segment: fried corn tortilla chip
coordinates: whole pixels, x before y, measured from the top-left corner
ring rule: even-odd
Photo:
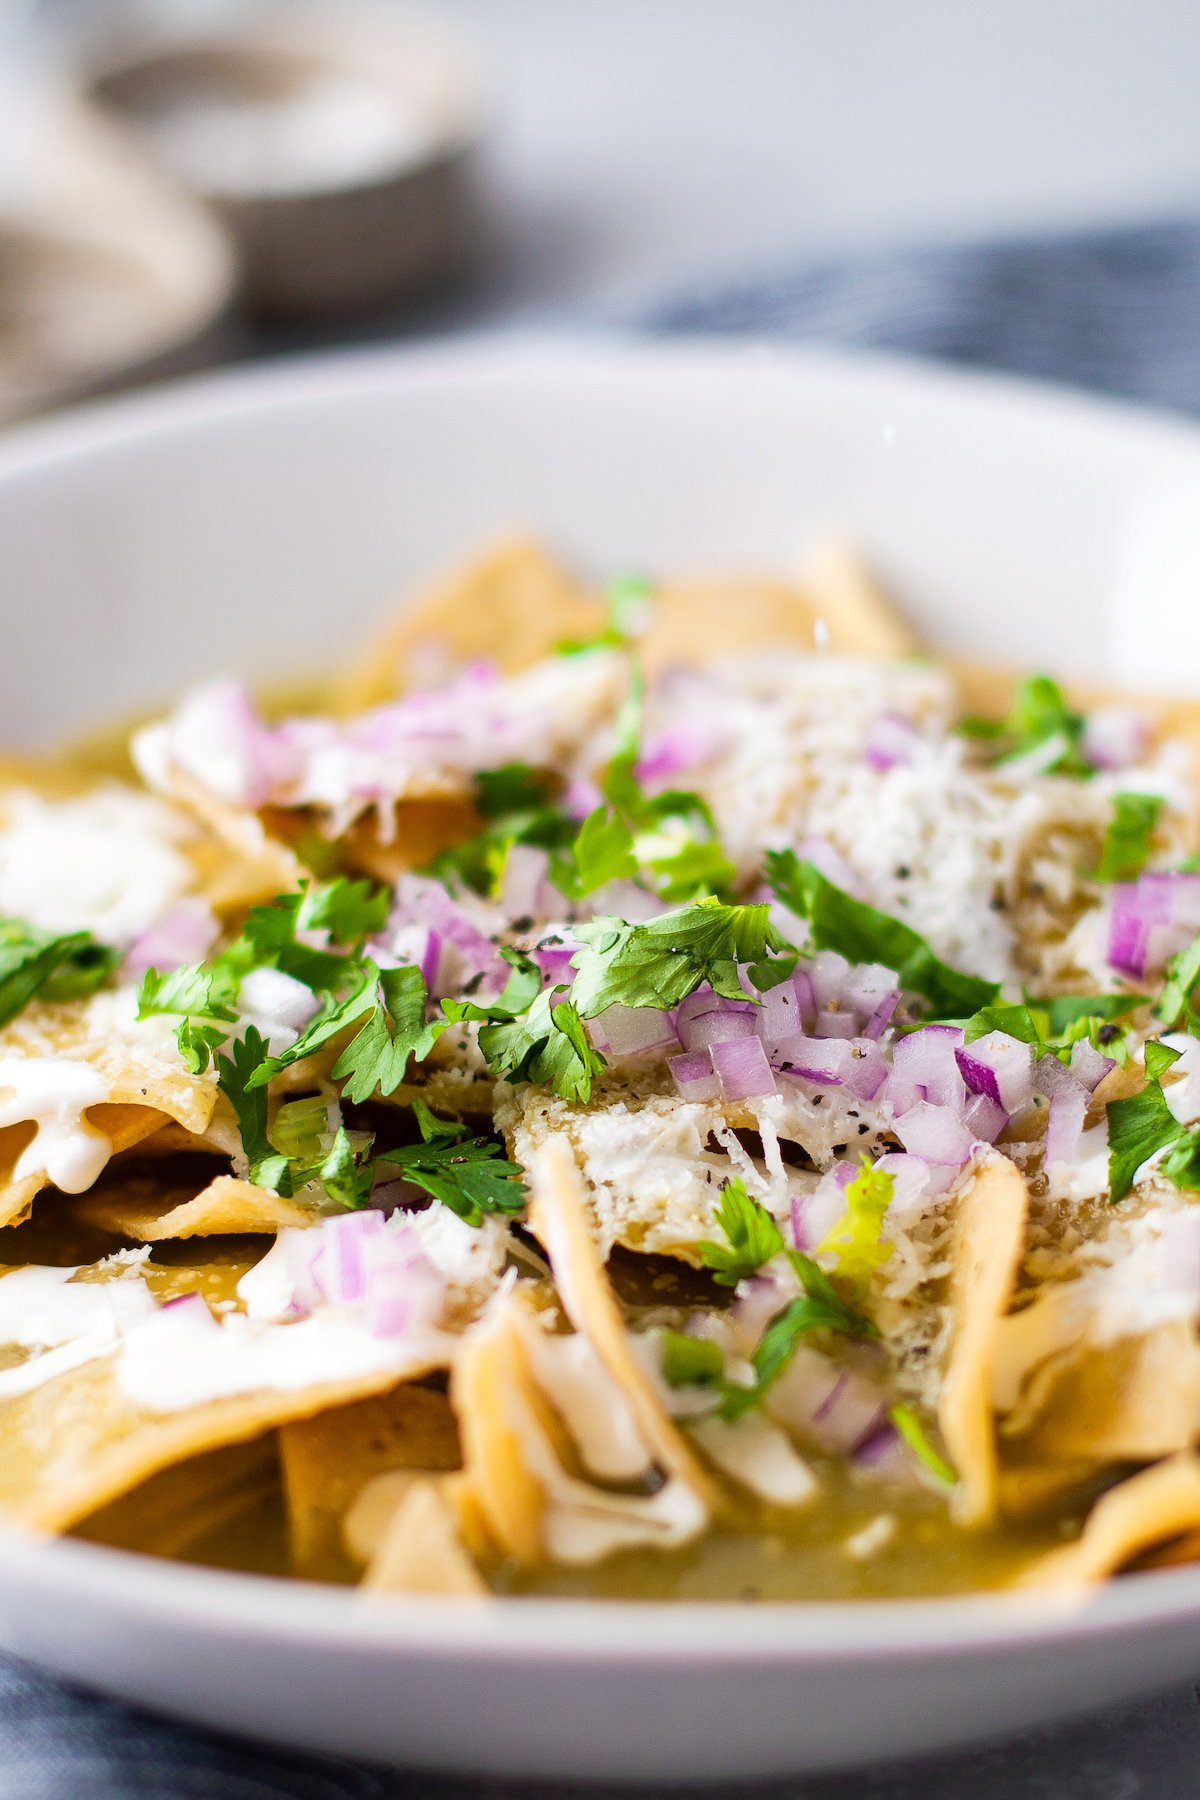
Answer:
[[[427,1478],[414,1481],[394,1512],[362,1579],[361,1588],[370,1593],[399,1592],[485,1598],[490,1592],[462,1543],[457,1519],[438,1482]]]
[[[321,1218],[310,1209],[244,1180],[221,1174],[195,1197],[187,1190],[144,1192],[149,1184],[131,1183],[124,1189],[107,1188],[103,1193],[76,1202],[73,1211],[87,1225],[144,1242],[215,1235],[276,1233],[285,1226],[305,1229],[321,1224]]]
[[[1024,1405],[1002,1425],[1004,1436],[1020,1441],[1022,1456],[1031,1460],[1086,1460],[1096,1463],[1151,1460],[1191,1446],[1200,1430],[1200,1348],[1188,1323],[1176,1320],[1137,1337],[1123,1338],[1108,1346],[1064,1353],[1050,1361],[1041,1380],[1031,1384],[1033,1404]]]
[[[73,1527],[73,1535],[113,1546],[166,1557],[183,1556],[196,1541],[227,1525],[279,1488],[279,1461],[276,1434],[271,1433],[240,1443],[225,1445],[164,1469]]]
[[[951,1281],[952,1336],[938,1407],[938,1422],[947,1452],[960,1478],[951,1498],[951,1515],[960,1526],[982,1526],[994,1519],[998,1501],[998,1476],[991,1394],[991,1364],[998,1324],[1009,1303],[1024,1244],[1028,1198],[1024,1177],[1011,1161],[994,1154],[986,1160],[958,1200],[954,1228],[954,1266]]]
[[[1070,1494],[1087,1487],[1101,1472],[1095,1463],[1080,1461],[1055,1461],[1003,1468],[998,1481],[998,1506],[1001,1518],[1017,1521],[1036,1517]]]
[[[170,1415],[157,1414],[127,1398],[117,1382],[113,1355],[101,1355],[9,1403],[0,1413],[0,1509],[17,1523],[51,1532],[65,1530],[165,1468],[219,1446],[246,1441],[286,1423],[384,1391],[399,1381],[430,1372],[428,1360],[404,1369],[377,1370],[349,1381],[316,1384],[301,1390],[268,1390],[216,1400]]]
[[[447,1395],[434,1389],[404,1383],[381,1395],[330,1410],[280,1428],[280,1452],[292,1561],[298,1573],[312,1575],[339,1568],[346,1559],[341,1528],[346,1515],[368,1484],[383,1475],[400,1471],[455,1471],[461,1464],[457,1425]]]
[[[1103,1495],[1092,1510],[1078,1541],[1048,1554],[1023,1572],[1016,1585],[1028,1588],[1064,1588],[1100,1581],[1117,1572],[1141,1552],[1200,1526],[1200,1460],[1191,1452],[1181,1452],[1127,1479]]]
[[[589,638],[604,627],[604,606],[598,597],[582,589],[537,543],[518,538],[501,542],[403,607],[347,670],[335,694],[335,709],[344,716],[366,711],[411,689],[440,686],[459,666],[485,659],[507,674],[516,673],[550,653],[560,640]]]

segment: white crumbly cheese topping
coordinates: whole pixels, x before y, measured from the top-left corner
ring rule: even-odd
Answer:
[[[161,918],[194,883],[194,868],[180,848],[197,835],[191,822],[159,800],[112,783],[74,800],[48,801],[21,789],[5,794],[5,817],[0,833],[0,913],[22,919],[40,929],[62,933],[87,930],[103,942],[124,947]]]

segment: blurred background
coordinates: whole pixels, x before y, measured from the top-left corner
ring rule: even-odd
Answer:
[[[1200,413],[1200,8],[1180,0],[698,0],[425,0],[420,10],[377,0],[0,0],[0,422],[183,369],[334,344],[409,340],[468,330],[597,329],[718,332],[871,346],[1032,374]]]

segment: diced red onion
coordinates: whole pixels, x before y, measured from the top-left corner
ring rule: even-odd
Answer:
[[[791,1044],[786,1061],[791,1061],[791,1068],[780,1065],[780,1072],[792,1079],[803,1079],[829,1086],[842,1086],[848,1077],[853,1057],[852,1045],[845,1039],[827,1039],[803,1038],[797,1041],[795,1059],[791,1055]]]
[[[719,1098],[721,1094],[721,1083],[713,1067],[710,1055],[705,1052],[668,1057],[667,1061],[681,1098],[690,1101],[705,1101]]]
[[[955,1051],[963,1046],[964,1034],[961,1028],[931,1025],[898,1040],[893,1051],[893,1077],[896,1093],[890,1083],[888,1094],[897,1110],[901,1110],[896,1095],[903,1092],[905,1083],[923,1087],[925,1099],[937,1107],[948,1107],[961,1114],[966,1102],[966,1086],[955,1059]]]
[[[814,1026],[814,1035],[819,1038],[838,1038],[851,1039],[858,1035],[858,1016],[852,1012],[826,1012],[819,1013]]]
[[[404,875],[396,889],[397,904],[391,919],[398,925],[413,923],[424,924],[456,949],[471,972],[494,976],[502,987],[510,972],[498,954],[495,946],[473,922],[462,907],[453,901],[441,883],[431,878]]]
[[[1200,876],[1181,873],[1145,874],[1135,883],[1114,883],[1111,887],[1109,937],[1107,955],[1111,966],[1134,980],[1162,968],[1173,953],[1185,948],[1200,927]]]
[[[813,1416],[809,1426],[810,1433],[826,1453],[847,1455],[875,1431],[887,1409],[887,1398],[877,1385],[851,1372],[846,1372]]]
[[[894,1121],[893,1129],[907,1150],[931,1164],[960,1166],[972,1155],[974,1140],[957,1113],[948,1107],[922,1101]]]
[[[548,875],[549,857],[545,848],[512,843],[505,859],[501,880],[498,903],[508,918],[539,917],[543,885]]]
[[[996,1099],[987,1093],[980,1092],[974,1094],[968,1102],[963,1115],[963,1125],[977,1139],[993,1144],[1008,1122],[1009,1115]]]
[[[236,806],[255,808],[265,804],[275,789],[298,778],[303,764],[290,743],[266,726],[245,689],[233,682],[216,682],[186,697],[168,725],[172,761],[220,798]]]
[[[368,1237],[382,1233],[384,1226],[382,1216],[375,1208],[326,1220],[322,1229],[321,1259],[317,1269],[318,1280],[326,1298],[335,1303],[351,1304],[362,1299],[366,1290],[366,1272],[364,1260],[364,1243]]]
[[[899,990],[893,990],[884,996],[865,1027],[864,1034],[868,1039],[879,1040],[890,1023],[900,999]]]
[[[1058,1162],[1073,1164],[1077,1159],[1081,1132],[1088,1102],[1088,1094],[1081,1084],[1075,1083],[1075,1091],[1063,1089],[1053,1095],[1050,1101],[1045,1153],[1045,1164],[1047,1168]]]
[[[122,981],[140,982],[151,967],[163,975],[185,964],[202,961],[220,936],[220,924],[206,901],[186,895],[179,900],[166,917],[143,933],[134,943],[122,965],[120,973]]]
[[[794,976],[761,994],[761,1004],[756,1010],[754,1018],[757,1033],[765,1044],[799,1034],[803,1029],[802,1007]]]
[[[888,712],[877,718],[863,747],[863,760],[878,772],[884,772],[893,767],[912,763],[921,740],[910,720],[898,713]]]
[[[817,1015],[817,1005],[810,975],[804,968],[797,970],[793,978],[793,986],[796,993],[800,1011],[802,1029],[807,1032],[811,1032]]]
[[[1047,1098],[1052,1098],[1059,1093],[1073,1094],[1086,1093],[1085,1085],[1053,1053],[1046,1053],[1036,1064],[1033,1071],[1033,1085],[1036,1092]]]
[[[760,1040],[755,1035],[740,1041],[722,1041],[713,1043],[709,1046],[713,1067],[720,1078],[725,1097],[729,1099],[753,1098],[775,1091],[775,1080]]]
[[[827,838],[813,836],[804,838],[798,846],[796,853],[800,861],[810,861],[826,879],[855,899],[866,901],[869,897],[860,879],[833,844]]]
[[[1105,1055],[1087,1040],[1079,1040],[1072,1046],[1070,1072],[1091,1093],[1116,1065],[1116,1060]]]
[[[880,1480],[897,1485],[916,1485],[916,1475],[913,1456],[898,1430],[889,1421],[877,1427],[854,1451],[852,1460],[856,1468]]]
[[[576,943],[539,945],[531,953],[531,958],[542,971],[550,985],[572,984],[575,976],[572,960],[579,947]]]
[[[707,1013],[691,1021],[686,1028],[679,1027],[680,1040],[689,1051],[701,1050],[718,1044],[749,1040],[758,1041],[753,1016],[723,1010]]]
[[[843,986],[850,972],[850,965],[846,958],[833,951],[823,951],[806,961],[804,967],[811,984],[815,1007],[819,1014],[841,1003]]]
[[[427,926],[409,925],[400,927],[391,934],[389,949],[401,962],[414,964],[419,968],[429,994],[439,996],[438,976],[442,950],[441,935]]]
[[[619,1056],[634,1054],[664,1045],[676,1045],[678,1041],[669,1013],[652,1007],[629,1007],[614,1005],[590,1021],[588,1027],[594,1043],[601,1050]]]
[[[759,1275],[738,1284],[737,1298],[725,1317],[734,1334],[737,1349],[744,1356],[751,1357],[770,1321],[789,1304],[795,1290],[787,1287],[772,1277]]]
[[[922,1209],[917,1204],[930,1188],[930,1166],[924,1158],[912,1154],[891,1152],[878,1159],[874,1165],[875,1170],[890,1177],[893,1184],[892,1198],[889,1204],[889,1213],[903,1223],[911,1219]]]
[[[1160,1230],[1160,1266],[1164,1283],[1170,1290],[1191,1295],[1200,1295],[1200,1209],[1188,1206],[1184,1211],[1164,1214]]]
[[[858,1099],[873,1100],[878,1096],[888,1078],[888,1065],[877,1043],[863,1036],[851,1041],[852,1055],[843,1077],[843,1083]]]
[[[604,796],[595,784],[585,779],[578,778],[571,782],[561,800],[562,809],[573,819],[582,821],[604,803]]]
[[[846,1210],[845,1190],[858,1173],[857,1167],[849,1162],[838,1162],[824,1174],[811,1194],[793,1196],[791,1206],[793,1242],[797,1250],[809,1252],[815,1249],[838,1223]]]
[[[1028,1103],[1033,1095],[1032,1050],[1030,1045],[997,1030],[955,1051],[957,1065],[972,1093],[989,1095],[1009,1116]]]
[[[851,968],[842,985],[841,1004],[857,1011],[866,1018],[871,1018],[881,1003],[898,988],[896,972],[879,964],[865,963]]]
[[[636,770],[639,781],[647,786],[652,787],[711,759],[721,747],[725,735],[711,719],[685,715],[651,738],[644,746]]]
[[[764,1408],[773,1420],[791,1431],[802,1434],[809,1433],[816,1414],[824,1408],[842,1380],[842,1371],[832,1360],[811,1346],[802,1344],[783,1372],[768,1388]]]
[[[1122,770],[1139,761],[1145,753],[1149,743],[1149,729],[1146,721],[1129,707],[1100,707],[1088,715],[1080,742],[1081,753],[1093,768],[1111,771]]]
[[[173,1324],[179,1322],[188,1322],[201,1325],[216,1325],[211,1310],[201,1294],[195,1291],[176,1296],[162,1304],[158,1311],[158,1317],[169,1313]]]
[[[764,1041],[764,1047],[772,1067],[778,1071],[787,1071],[799,1060],[803,1060],[805,1049],[813,1042],[801,1033],[797,1032],[788,1037],[776,1040]]]

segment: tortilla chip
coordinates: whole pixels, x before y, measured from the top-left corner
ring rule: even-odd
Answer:
[[[386,1472],[456,1470],[461,1464],[457,1425],[447,1395],[434,1389],[403,1384],[380,1396],[324,1412],[280,1429],[280,1453],[293,1564],[299,1574],[314,1575],[340,1567],[347,1559],[342,1536],[343,1519],[369,1483]]]
[[[203,784],[183,770],[173,766],[163,781],[155,783],[157,791],[198,819],[211,835],[211,843],[193,856],[201,876],[198,892],[223,919],[296,888],[305,872],[292,850],[284,843],[269,835],[255,812],[231,805],[210,792]]]
[[[1021,1573],[1017,1585],[1030,1588],[1063,1588],[1100,1581],[1115,1573],[1145,1549],[1200,1526],[1200,1460],[1192,1452],[1183,1452],[1140,1472],[1108,1491],[1094,1506],[1078,1541],[1052,1552]]]
[[[426,867],[441,851],[457,846],[479,831],[483,824],[470,801],[463,798],[407,798],[396,803],[394,835],[390,843],[380,843],[375,808],[360,816],[339,841],[345,867],[393,886],[402,873]]]
[[[584,590],[533,541],[515,539],[503,541],[402,608],[349,667],[335,693],[335,711],[347,716],[366,711],[409,690],[441,687],[461,665],[484,659],[506,674],[517,673],[551,652],[560,640],[588,638],[604,627],[604,608],[600,599]]]
[[[470,1494],[485,1522],[488,1534],[502,1552],[530,1565],[542,1559],[541,1523],[547,1496],[527,1465],[516,1416],[522,1402],[528,1407],[531,1379],[524,1347],[506,1307],[486,1317],[465,1336],[451,1379],[451,1399],[457,1419]]]
[[[801,578],[810,601],[829,632],[828,647],[835,652],[880,658],[899,659],[923,654],[921,639],[855,549],[840,537],[828,536],[814,541],[806,555]]]
[[[1187,1322],[1174,1320],[1138,1337],[1123,1338],[1105,1348],[1087,1348],[1052,1359],[1028,1406],[1024,1404],[1002,1427],[1005,1437],[1020,1439],[1022,1457],[1031,1460],[1087,1460],[1094,1463],[1148,1461],[1189,1447],[1200,1428],[1200,1349]]]
[[[128,1399],[117,1384],[113,1356],[104,1354],[11,1401],[0,1413],[0,1509],[14,1522],[45,1531],[63,1531],[167,1467],[208,1450],[258,1437],[277,1426],[387,1390],[398,1382],[430,1372],[429,1360],[408,1368],[377,1370],[351,1381],[316,1384],[300,1391],[269,1390],[212,1401],[176,1414],[160,1415]]]
[[[225,1234],[274,1234],[286,1226],[305,1229],[323,1222],[312,1210],[244,1180],[225,1175],[216,1177],[200,1194],[193,1197],[188,1189],[145,1194],[145,1184],[132,1182],[124,1189],[112,1189],[76,1203],[73,1210],[88,1225],[143,1242]]]
[[[1041,1463],[1003,1469],[999,1476],[998,1499],[1000,1516],[1007,1520],[1018,1521],[1035,1517],[1072,1493],[1087,1486],[1100,1473],[1096,1465],[1086,1460]]]
[[[609,1374],[626,1395],[644,1439],[661,1469],[688,1486],[709,1512],[719,1514],[728,1510],[722,1493],[711,1480],[661,1402],[649,1378],[634,1355],[617,1303],[597,1252],[587,1214],[584,1185],[569,1143],[560,1136],[549,1140],[528,1168],[531,1196],[528,1224],[547,1252],[563,1307],[576,1330],[584,1332]]]
[[[434,1480],[416,1480],[396,1509],[361,1582],[362,1589],[372,1592],[400,1592],[486,1598],[490,1592],[462,1543],[455,1514]]]
[[[227,1525],[279,1488],[279,1458],[274,1432],[242,1443],[226,1445],[166,1468],[74,1526],[72,1535],[120,1548],[169,1557],[179,1557],[200,1538]]]
[[[998,1501],[998,1476],[991,1394],[991,1362],[998,1324],[1009,1304],[1024,1244],[1028,1194],[1023,1176],[1013,1163],[993,1153],[958,1199],[955,1221],[954,1269],[951,1279],[952,1336],[938,1407],[938,1422],[947,1452],[960,1477],[949,1502],[951,1515],[961,1526],[982,1526],[994,1519]],[[1058,1456],[1071,1454],[1058,1448]]]

